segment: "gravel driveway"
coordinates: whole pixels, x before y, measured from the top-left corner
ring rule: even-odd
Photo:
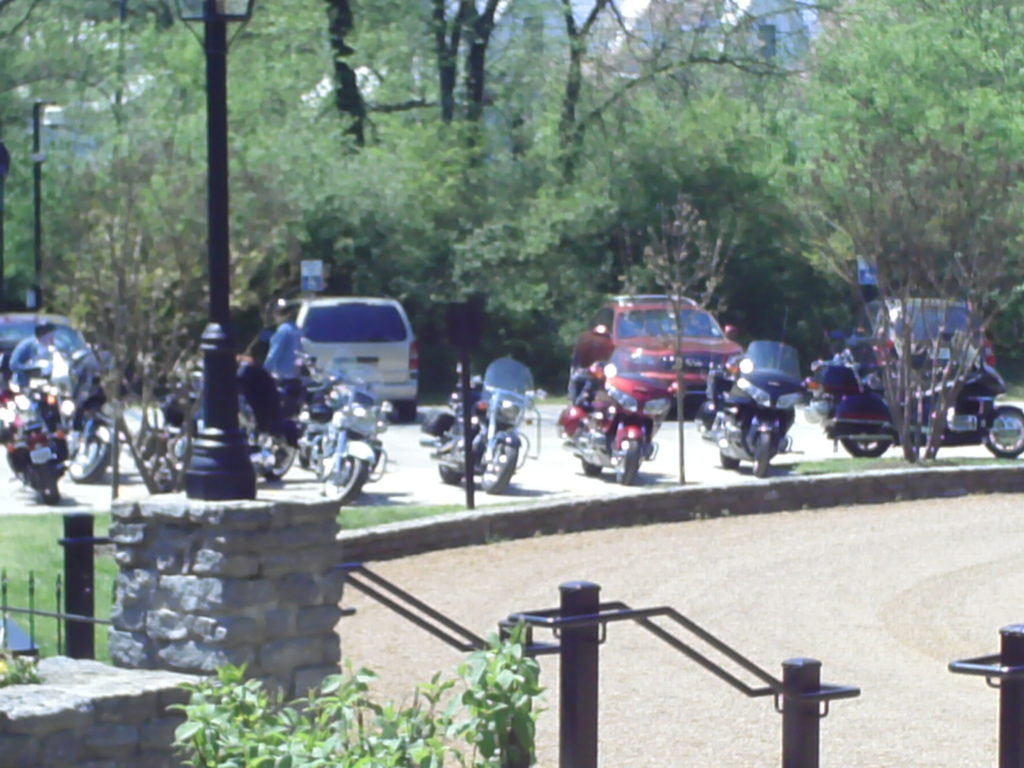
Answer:
[[[805,655],[823,661],[822,681],[861,687],[861,698],[834,703],[822,726],[822,765],[837,768],[957,768],[995,764],[998,694],[978,678],[949,674],[948,661],[997,652],[1000,627],[1024,621],[1024,495],[989,495],[649,526],[496,543],[372,564],[373,569],[478,633],[488,635],[508,613],[557,606],[559,583],[582,579],[600,583],[602,600],[621,600],[634,607],[673,606],[778,677],[785,659]],[[600,756],[602,766],[732,768],[779,765],[781,722],[769,699],[747,699],[638,627],[614,623],[601,650]],[[344,656],[356,666],[370,666],[381,675],[376,689],[381,696],[406,700],[413,685],[439,670],[451,672],[463,656],[350,588],[343,604],[359,611],[340,624]],[[540,766],[557,766],[557,657],[542,657],[542,681],[549,688],[539,730]]]

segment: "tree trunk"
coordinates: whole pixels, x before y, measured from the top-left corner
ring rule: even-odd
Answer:
[[[354,24],[353,14],[349,0],[326,0],[330,40],[333,51],[333,60],[335,84],[335,103],[340,113],[349,117],[352,122],[347,132],[354,137],[357,145],[362,146],[365,140],[364,130],[366,115],[366,107],[359,88],[355,72],[345,59],[355,52],[345,41],[346,36],[352,31]]]

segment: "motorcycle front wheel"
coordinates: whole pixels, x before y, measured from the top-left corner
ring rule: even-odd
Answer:
[[[772,449],[771,445],[772,439],[770,432],[760,432],[757,438],[754,455],[754,475],[759,478],[763,478],[767,475],[772,453]]]
[[[438,467],[440,476],[443,483],[450,485],[457,485],[461,483],[463,475],[461,471],[444,464],[439,464]]]
[[[983,439],[985,447],[995,456],[999,458],[1017,458],[1024,450],[1024,412],[1017,408],[1010,406],[1000,406],[996,411],[991,425],[985,434]]]
[[[99,481],[103,476],[110,464],[112,451],[109,436],[109,430],[105,427],[100,427],[86,438],[79,439],[74,452],[70,457],[68,473],[73,482],[80,483],[91,483]]]
[[[641,461],[641,446],[639,442],[632,440],[617,464],[615,469],[617,482],[625,487],[634,484],[638,474]]]
[[[498,443],[493,456],[486,464],[481,482],[481,487],[486,493],[495,494],[504,492],[508,487],[517,465],[518,459],[518,448],[504,443]]]
[[[334,457],[329,457],[322,465],[321,480],[323,484],[323,495],[337,500],[342,505],[349,503],[359,495],[369,476],[370,468],[367,462],[352,456],[346,456],[335,462]],[[336,465],[337,465],[328,470],[328,465]]]
[[[274,436],[270,438],[268,447],[272,454],[273,458],[272,464],[263,468],[261,474],[265,480],[273,482],[280,481],[291,468],[297,456],[298,448],[289,444],[283,437]]]

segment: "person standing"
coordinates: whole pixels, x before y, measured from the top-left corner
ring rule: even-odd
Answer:
[[[301,406],[304,393],[304,387],[300,377],[300,362],[302,333],[295,322],[296,307],[287,303],[279,299],[275,306],[274,316],[278,324],[269,341],[269,348],[262,367],[277,380],[279,390],[283,396],[285,416],[293,417]]]

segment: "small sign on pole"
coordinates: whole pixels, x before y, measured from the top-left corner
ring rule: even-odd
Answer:
[[[318,292],[323,291],[325,287],[323,261],[321,260],[303,260],[301,263],[301,290],[304,292]]]

